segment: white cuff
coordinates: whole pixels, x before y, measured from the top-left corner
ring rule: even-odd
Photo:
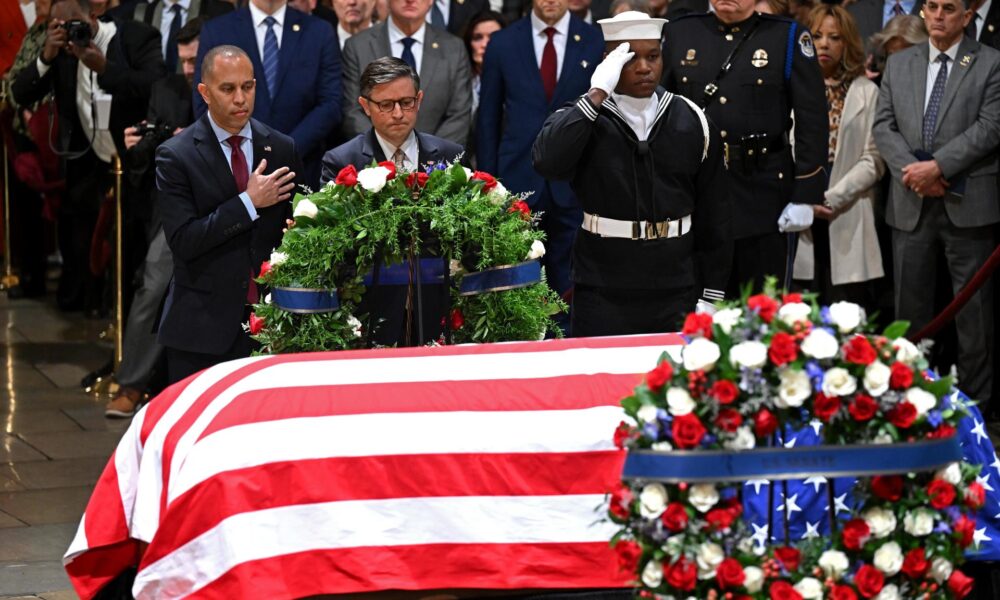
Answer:
[[[44,76],[48,71],[52,67],[44,63],[41,59],[41,55],[40,53],[36,60],[36,67],[40,77]]]

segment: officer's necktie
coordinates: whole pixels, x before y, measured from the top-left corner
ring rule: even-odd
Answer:
[[[437,0],[435,0],[431,12],[431,22],[432,26],[442,29],[446,29],[446,25],[442,11]]]
[[[238,193],[246,192],[249,176],[249,171],[246,158],[241,148],[243,137],[238,135],[233,135],[226,140],[232,149],[231,156],[231,166]],[[247,291],[246,300],[248,304],[255,304],[258,299],[258,295],[256,284],[253,280],[253,271],[251,270]]]
[[[543,50],[540,68],[540,72],[543,85],[547,100],[551,101],[557,84],[557,58],[553,40],[556,30],[552,27],[548,27],[543,31],[547,36],[547,40]]]
[[[948,63],[949,59],[948,55],[942,53],[937,56],[937,61],[941,63],[938,71],[924,115],[923,126],[923,134],[924,150],[931,153],[933,150],[932,144],[934,140],[934,135],[938,114],[943,96],[948,75]]]
[[[267,28],[264,39],[263,64],[264,73],[269,93],[272,99],[276,96],[276,80],[278,71],[279,55],[279,50],[277,38],[274,28],[277,22],[274,17],[268,16],[263,20]]]
[[[899,0],[896,1],[892,9],[893,16],[900,16],[906,14]]]
[[[397,148],[392,157],[392,159],[396,167],[397,171],[405,171],[407,159],[405,154],[401,148]]]
[[[405,62],[412,68],[414,72],[418,72],[415,57],[412,51],[412,47],[416,40],[410,37],[406,37],[400,40],[403,45],[403,49],[401,59]]]
[[[166,68],[168,73],[175,73],[177,67],[178,53],[176,36],[182,25],[181,21],[182,17],[181,13],[182,7],[176,2],[169,10],[173,13],[168,33],[165,57]]]
[[[972,18],[970,20],[968,24],[965,28],[965,35],[971,39],[976,40],[978,36],[977,35],[977,21],[980,16],[977,12],[973,12]]]

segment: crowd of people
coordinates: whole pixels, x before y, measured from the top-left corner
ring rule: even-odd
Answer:
[[[402,170],[420,169],[427,161],[455,160],[498,177],[511,192],[524,193],[546,234],[546,282],[572,305],[562,324],[569,335],[627,334],[675,329],[688,309],[708,311],[773,277],[787,290],[816,292],[821,303],[855,302],[882,323],[903,318],[919,330],[968,283],[994,250],[1000,211],[997,182],[1000,110],[1000,7],[984,0],[759,0],[248,0],[1,0],[0,72],[5,72],[4,140],[10,161],[13,256],[23,296],[44,295],[48,256],[60,262],[56,301],[60,309],[104,316],[109,305],[109,255],[115,156],[122,159],[125,187],[125,287],[129,305],[119,393],[107,407],[108,416],[130,416],[148,392],[219,361],[248,354],[253,347],[242,325],[259,293],[253,278],[286,227],[292,186],[317,189],[345,166],[389,160]],[[987,405],[993,394],[994,296],[990,280],[969,297],[955,320],[954,360],[963,390]]]

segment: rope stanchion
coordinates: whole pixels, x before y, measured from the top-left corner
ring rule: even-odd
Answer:
[[[940,329],[954,318],[958,311],[962,309],[974,293],[978,291],[986,281],[1000,265],[1000,247],[999,245],[971,279],[953,299],[942,312],[937,315],[933,320],[916,333],[907,336],[911,342],[916,343],[925,338],[935,336]]]
[[[7,139],[1,139],[0,144],[2,146],[3,176],[3,274],[0,278],[0,290],[8,291],[19,285],[19,278],[12,270],[11,219],[10,178]],[[9,92],[7,80],[3,78],[0,82],[0,113],[7,115],[8,104],[7,100]]]

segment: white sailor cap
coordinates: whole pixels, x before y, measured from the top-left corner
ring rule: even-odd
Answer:
[[[653,39],[657,40],[661,39],[662,26],[666,23],[666,19],[650,17],[647,13],[635,11],[625,11],[611,18],[603,19],[598,21],[602,29],[605,41],[620,41]]]

